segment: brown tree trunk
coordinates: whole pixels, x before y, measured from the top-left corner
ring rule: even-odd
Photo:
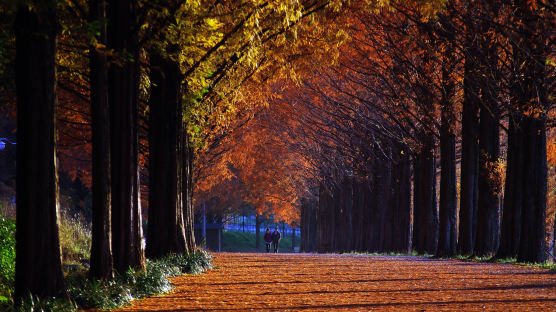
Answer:
[[[183,214],[182,188],[183,178],[183,137],[184,133],[183,124],[182,96],[181,87],[182,77],[179,66],[176,62],[164,59],[159,55],[155,53],[151,56],[150,80],[152,85],[149,101],[150,112],[149,125],[149,209],[148,213],[149,219],[146,255],[150,258],[156,258],[165,256],[169,254],[182,254],[186,252],[186,244]]]
[[[56,58],[58,21],[54,1],[49,1],[41,5],[37,5],[31,10],[28,5],[23,5],[18,8],[15,24],[16,42],[16,61],[17,130],[16,197],[16,264],[14,301],[18,304],[30,294],[42,298],[52,297],[67,298],[66,288],[62,270],[60,244],[58,232],[59,208],[56,144],[57,140],[56,129]]]
[[[182,170],[183,170],[183,180],[182,195],[184,214],[183,214],[187,252],[194,252],[196,247],[194,233],[194,215],[193,204],[194,162],[194,148],[190,143],[188,134],[185,130],[186,128],[184,123],[184,157],[183,155],[184,162]]]
[[[523,123],[525,138],[525,159],[524,178],[521,182],[523,191],[523,203],[522,228],[519,247],[517,256],[517,260],[521,262],[533,262],[540,263],[546,260],[545,232],[547,179],[546,142],[546,124],[544,118],[526,117]]]
[[[110,112],[108,98],[108,70],[107,57],[105,51],[98,51],[95,46],[91,45],[89,54],[90,60],[90,83],[92,130],[92,191],[93,195],[92,206],[92,241],[89,276],[94,279],[109,279],[113,277],[111,218],[110,137]],[[107,41],[106,22],[106,8],[103,0],[90,0],[90,21],[99,23],[99,35],[97,39],[99,44],[106,45]]]
[[[260,247],[260,229],[262,221],[262,217],[260,215],[256,214],[256,246],[255,246],[258,250]]]
[[[547,110],[550,106],[549,91],[549,81],[546,62],[551,51],[551,47],[549,39],[555,17],[547,10],[541,11],[535,8],[526,0],[514,0],[516,11],[514,15],[518,26],[519,38],[519,49],[514,53],[525,54],[517,58],[518,60],[525,59],[526,61],[519,64],[521,76],[519,91],[523,94],[515,100],[519,102],[520,111],[524,113],[521,125],[523,129],[524,178],[518,186],[523,194],[523,200],[522,225],[517,260],[523,262],[544,262],[546,258],[545,226],[546,218],[547,170],[546,126]]]
[[[317,204],[315,199],[311,199],[309,202],[309,211],[307,216],[308,222],[306,240],[307,238],[307,247],[305,251],[312,252],[316,251],[317,239],[317,234],[318,230],[317,225],[317,217],[318,219],[317,210]]]
[[[413,238],[413,246],[414,250],[421,254],[425,253],[432,254],[436,253],[438,238],[438,216],[436,202],[436,170],[434,150],[434,137],[432,134],[423,132],[421,135],[421,141],[423,145],[414,162],[414,215]]]
[[[291,239],[292,247],[291,245],[292,249],[292,252],[295,252],[295,247],[296,243],[295,240],[295,229],[292,225],[292,234]]]
[[[318,222],[318,231],[317,252],[322,253],[328,252],[332,251],[332,234],[334,233],[333,212],[333,199],[322,183],[319,187],[319,193]]]
[[[490,94],[483,97],[487,100],[482,104],[489,109],[482,108],[480,112],[480,136],[479,143],[480,147],[479,168],[479,191],[478,212],[477,235],[475,245],[475,255],[480,257],[491,256],[498,250],[500,224],[499,219],[499,198],[500,186],[497,182],[497,176],[494,169],[499,159],[499,140],[498,115],[496,106]]]
[[[392,187],[390,203],[392,211],[392,244],[391,251],[405,253],[409,252],[410,242],[411,210],[411,181],[410,162],[407,156],[407,152],[402,149],[395,149],[393,154],[394,162],[392,170]]]
[[[520,122],[515,118],[522,118],[516,115],[510,118],[508,136],[508,143],[506,173],[503,207],[500,244],[496,257],[501,259],[515,257],[519,246],[521,231],[522,208],[523,196],[523,189],[519,186],[524,179],[524,168],[526,165],[524,161],[524,149],[525,143],[523,140],[523,135]]]
[[[451,76],[455,66],[453,47],[448,46],[442,69],[442,82],[443,88],[441,102],[441,118],[440,141],[441,167],[440,195],[439,214],[440,221],[437,255],[441,257],[450,257],[456,254],[457,234],[457,200],[456,177],[456,117],[454,111],[455,86]]]
[[[353,213],[353,177],[344,177],[343,185],[342,189],[343,193],[343,198],[344,204],[342,208],[344,212],[344,230],[340,234],[344,237],[343,242],[344,242],[343,251],[348,252],[353,250],[353,219],[352,221]]]
[[[490,21],[482,19],[480,23],[480,34],[479,41],[482,54],[478,57],[480,76],[482,105],[480,110],[479,143],[479,192],[477,233],[475,255],[480,256],[490,256],[496,253],[499,244],[500,216],[499,197],[502,190],[498,180],[498,175],[494,168],[498,163],[500,151],[499,126],[500,115],[498,105],[499,82],[498,73],[498,52],[496,46],[495,30]],[[494,17],[499,13],[498,1],[484,3],[480,8],[487,14]]]
[[[116,54],[117,64],[111,64],[109,72],[109,86],[111,137],[111,171],[112,193],[112,245],[114,268],[119,273],[125,272],[130,268],[145,269],[141,212],[139,193],[138,140],[138,126],[137,121],[139,76],[138,75],[138,53],[135,15],[136,5],[135,0],[109,0],[106,5],[109,11],[108,34],[108,48],[113,49]]]
[[[376,162],[377,169],[375,178],[377,182],[376,186],[377,198],[376,196],[377,212],[378,212],[377,217],[377,252],[386,252],[391,250],[391,234],[392,230],[390,197],[391,191],[391,161],[388,159],[381,159]]]
[[[478,98],[477,75],[476,70],[477,44],[473,35],[474,31],[473,24],[469,23],[468,30],[468,39],[466,42],[465,56],[463,90],[462,129],[462,146],[461,169],[460,194],[459,229],[457,248],[458,253],[462,255],[471,255],[474,251],[475,243],[478,203],[478,196],[479,148],[478,144],[479,136],[479,125],[478,112],[479,114]]]

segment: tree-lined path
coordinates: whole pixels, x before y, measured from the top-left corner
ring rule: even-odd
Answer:
[[[532,268],[525,268],[510,264],[479,263],[425,258],[421,257],[311,254],[242,254],[220,253],[215,256],[214,263],[218,268],[201,275],[189,275],[177,277],[172,280],[176,287],[172,293],[139,301],[134,306],[120,311],[198,311],[202,310],[257,311],[297,310],[320,311],[355,311],[384,310],[425,311],[456,310],[518,311],[552,311],[556,309],[556,274],[550,271]]]

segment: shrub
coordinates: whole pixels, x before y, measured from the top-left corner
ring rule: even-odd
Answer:
[[[147,271],[135,271],[131,269],[124,274],[109,281],[91,281],[85,278],[84,275],[78,273],[68,276],[68,290],[71,298],[80,308],[113,309],[129,304],[132,300],[170,291],[173,287],[167,278],[184,274],[194,274],[199,273],[210,267],[210,263],[212,256],[204,250],[198,250],[188,255],[170,255],[164,258],[153,260],[147,260]]]
[[[11,219],[7,219],[0,216],[0,303],[10,301],[14,287],[15,267],[15,221]]]
[[[62,256],[64,264],[77,263],[85,258],[88,258],[91,247],[91,224],[86,222],[84,218],[79,214],[74,216],[71,215],[67,212],[62,212],[59,229],[60,243],[62,251]]]

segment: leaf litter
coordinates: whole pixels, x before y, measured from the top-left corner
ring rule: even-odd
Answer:
[[[117,311],[341,311],[448,311],[452,310],[471,311],[556,311],[556,273],[542,269],[521,267],[513,264],[483,263],[404,256],[393,256],[306,254],[215,253],[213,264],[218,268],[199,275],[187,275],[171,278],[175,288],[171,293],[136,301],[132,306]]]

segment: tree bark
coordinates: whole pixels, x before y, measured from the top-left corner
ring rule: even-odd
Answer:
[[[291,239],[292,247],[291,245],[292,249],[292,252],[295,252],[295,244],[296,246],[295,237],[295,229],[296,228],[292,227],[292,234]]]
[[[496,42],[495,31],[490,21],[484,19],[480,20],[480,35],[478,39],[482,54],[478,58],[481,89],[481,96],[482,104],[480,109],[479,142],[479,192],[477,232],[475,254],[477,256],[490,256],[496,253],[499,245],[500,215],[499,199],[501,188],[498,173],[495,169],[499,161],[500,151],[499,126],[500,114],[498,106],[498,97],[500,80],[497,67],[499,62]],[[499,13],[499,2],[495,1],[486,3],[480,7],[484,14],[496,17]]]
[[[344,241],[343,251],[348,252],[353,250],[353,219],[352,221],[353,213],[353,177],[344,177],[343,185],[342,190],[343,192],[344,204],[342,208],[344,211],[344,228],[345,230],[340,233],[344,238],[343,243]]]
[[[392,170],[392,189],[390,203],[392,211],[392,242],[391,251],[396,252],[401,252],[405,253],[409,252],[410,242],[411,210],[411,181],[410,162],[403,149],[395,149],[393,154],[394,162]]]
[[[523,195],[523,189],[519,186],[524,179],[524,168],[526,165],[524,161],[524,147],[526,143],[523,140],[523,135],[520,122],[515,118],[522,118],[517,115],[510,117],[508,136],[508,141],[505,188],[504,193],[503,209],[501,231],[500,245],[496,255],[499,259],[516,257],[519,245],[521,232],[522,209]]]
[[[453,51],[451,46],[449,46],[444,61],[442,71],[442,82],[443,88],[441,102],[441,118],[440,141],[441,165],[440,197],[439,212],[440,222],[437,255],[441,257],[450,257],[456,254],[457,234],[457,200],[456,177],[456,117],[454,111],[455,86],[451,76],[455,66]]]
[[[478,195],[479,149],[478,141],[479,139],[479,118],[478,120],[479,107],[477,102],[478,96],[476,65],[475,58],[477,54],[477,44],[470,34],[466,42],[467,49],[465,51],[464,77],[463,86],[464,94],[462,114],[462,147],[461,170],[460,193],[459,230],[457,249],[458,253],[462,255],[469,255],[473,254],[475,245],[477,210],[478,210]],[[468,28],[468,32],[474,34],[474,28],[472,24]]]
[[[526,59],[520,65],[521,76],[519,89],[523,94],[518,98],[520,110],[523,114],[522,125],[524,140],[524,178],[518,186],[523,194],[523,201],[522,228],[517,256],[517,260],[521,262],[544,262],[546,258],[546,244],[545,240],[546,230],[547,159],[546,134],[546,128],[547,110],[550,104],[549,94],[549,85],[546,61],[552,50],[549,39],[553,23],[553,14],[533,8],[527,0],[517,0],[513,3],[516,7],[515,18],[520,36],[519,41],[519,49],[516,53],[525,54],[517,59]]]
[[[184,153],[183,160],[184,158],[183,173],[183,179],[182,196],[184,213],[183,214],[185,231],[186,247],[186,253],[195,252],[194,222],[193,199],[193,183],[194,179],[193,175],[194,161],[194,150],[192,145],[190,144],[189,137],[186,131],[186,124],[184,124]]]
[[[483,107],[480,112],[480,132],[479,145],[480,149],[479,166],[479,191],[478,212],[477,235],[475,245],[475,255],[480,257],[491,256],[498,250],[500,224],[499,217],[499,201],[500,185],[498,184],[496,172],[494,168],[499,160],[499,140],[498,115],[496,105],[492,99],[492,95],[487,93],[484,97],[486,100],[483,104],[488,110]]]
[[[112,245],[114,268],[118,273],[124,273],[130,268],[145,270],[145,258],[144,254],[140,199],[139,195],[138,136],[137,118],[139,77],[138,72],[138,53],[135,15],[136,5],[135,0],[107,0],[107,6],[109,10],[108,37],[108,47],[114,50],[118,57],[111,66],[109,70],[109,85],[111,140],[111,171],[112,193]]]
[[[156,53],[152,54],[150,63],[151,67],[150,78],[152,85],[149,101],[150,112],[149,125],[149,214],[149,222],[147,240],[147,258],[157,258],[172,254],[184,254],[186,250],[186,243],[183,213],[182,189],[183,177],[183,139],[184,131],[183,127],[182,92],[181,84],[182,80],[179,64],[171,60],[165,59]]]
[[[92,209],[93,213],[92,220],[92,241],[89,276],[94,279],[109,279],[113,277],[111,216],[110,133],[110,112],[108,98],[108,70],[107,57],[105,51],[98,51],[95,46],[91,45],[89,54],[90,62],[90,84],[92,131],[92,190],[93,196]],[[103,0],[90,0],[90,20],[100,24],[98,40],[99,44],[106,45],[107,41],[106,22],[106,8]]]
[[[58,21],[54,2],[37,5],[31,10],[28,5],[23,5],[18,8],[15,24],[16,42],[16,70],[17,122],[16,205],[16,263],[14,300],[18,306],[29,294],[41,298],[53,297],[67,298],[65,283],[62,271],[60,243],[58,234],[59,204],[56,147],[57,140],[56,129],[56,60]]]
[[[317,250],[319,253],[323,253],[332,251],[332,241],[331,237],[334,232],[333,214],[333,199],[328,192],[322,183],[321,183],[319,187],[319,201],[318,214],[319,216],[317,220],[318,222],[318,235]]]
[[[258,214],[256,214],[256,246],[255,246],[258,250],[260,247],[260,232],[261,222],[262,224],[261,216]]]
[[[414,217],[413,236],[414,250],[421,254],[425,253],[432,254],[436,253],[438,238],[438,216],[436,202],[436,170],[434,150],[434,136],[423,131],[421,134],[421,141],[423,145],[414,162]]]
[[[377,237],[377,252],[386,252],[391,250],[391,241],[392,223],[390,198],[391,190],[391,160],[386,158],[384,159],[379,159],[376,164],[377,170],[377,174],[375,177],[377,183],[376,188],[377,196],[376,200],[378,213],[377,218],[377,224],[376,224],[378,236]]]

